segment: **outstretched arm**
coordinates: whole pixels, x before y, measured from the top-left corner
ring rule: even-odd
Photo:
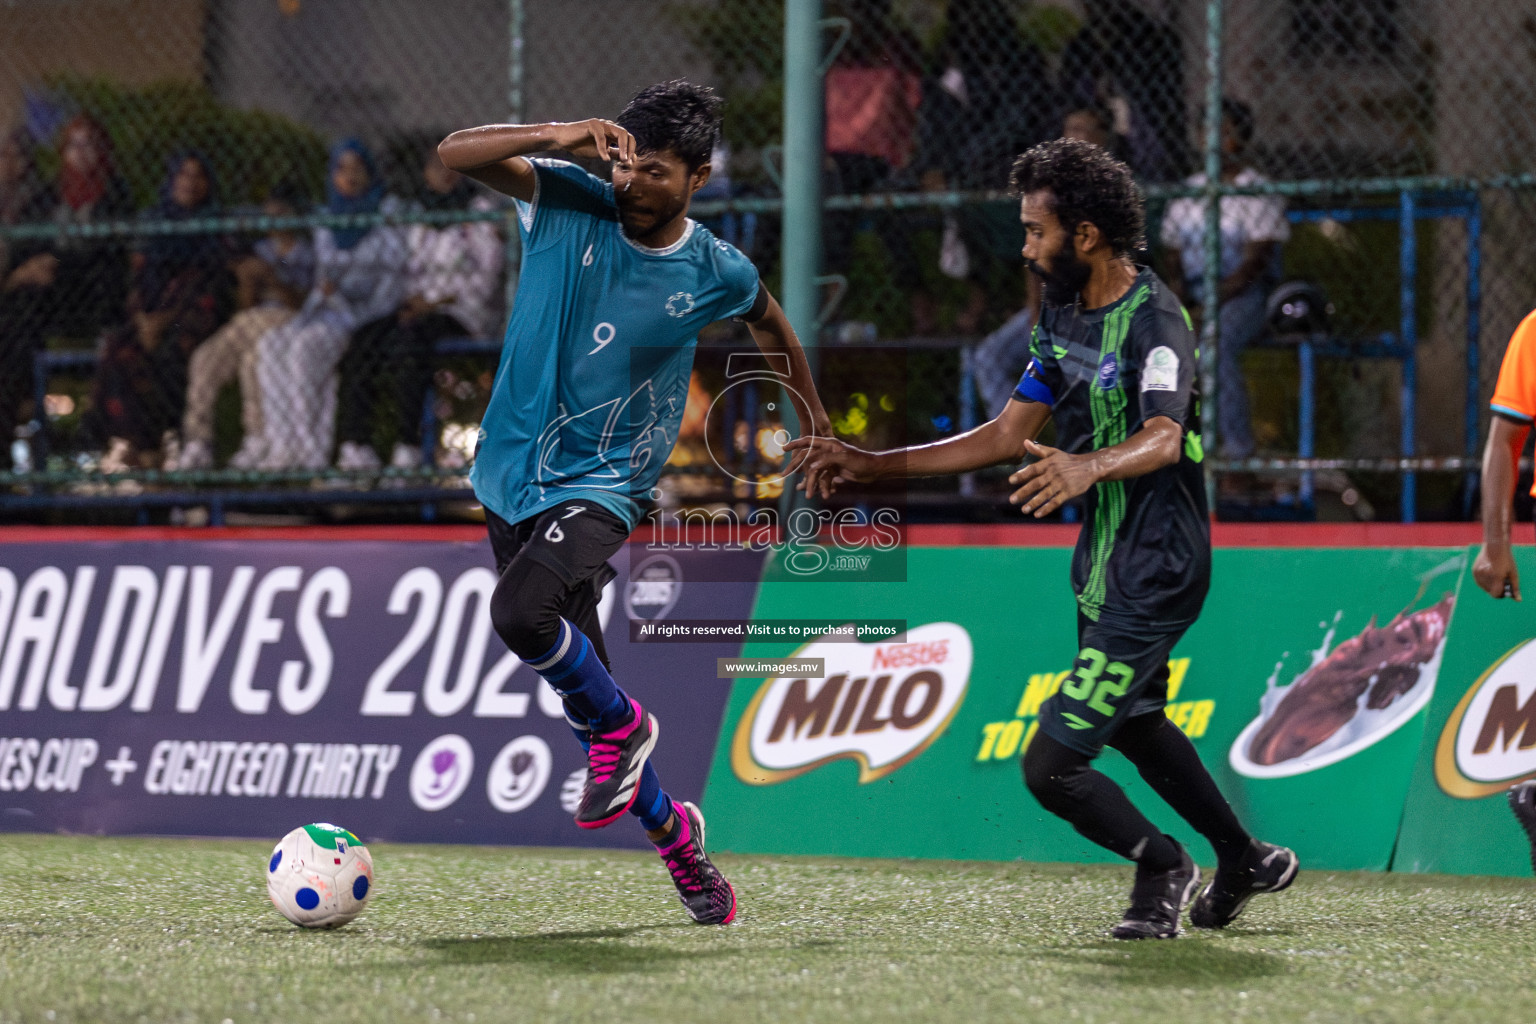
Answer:
[[[526,158],[527,154],[559,150],[577,157],[630,162],[635,158],[635,142],[628,131],[609,121],[595,118],[579,122],[526,125],[490,125],[456,131],[445,138],[438,146],[438,154],[447,167],[471,177],[495,190],[526,202],[533,199],[536,180],[533,168]]]
[[[1128,479],[1141,476],[1179,461],[1182,430],[1174,420],[1165,416],[1155,416],[1144,424],[1141,430],[1121,443],[1081,455],[1075,455],[1029,441],[1026,445],[1027,453],[1038,457],[1037,461],[1013,474],[1009,482],[1017,487],[1010,497],[1010,503],[1020,505],[1022,512],[1039,518],[1051,513],[1098,482]]]
[[[1512,501],[1516,484],[1519,457],[1530,427],[1496,414],[1492,417],[1483,460],[1482,500],[1483,546],[1474,563],[1473,574],[1477,585],[1495,598],[1504,598],[1506,584],[1515,600],[1520,600],[1518,574],[1511,551]]]
[[[805,465],[806,477],[800,486],[810,494],[818,483],[822,497],[827,497],[837,484],[850,481],[865,482],[883,478],[951,475],[1002,463],[1023,460],[1028,445],[1050,417],[1050,408],[1041,402],[1010,400],[998,417],[972,430],[931,444],[880,452],[867,452],[832,438],[799,438],[786,445],[787,450],[811,450]]]
[[[831,436],[832,428],[813,381],[806,356],[793,327],[776,299],[764,289],[758,304],[767,299],[760,317],[747,321],[748,329],[759,350],[768,355],[781,354],[789,358],[790,376],[787,386],[804,434],[815,436]]]

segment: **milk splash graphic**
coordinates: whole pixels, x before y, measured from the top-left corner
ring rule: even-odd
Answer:
[[[1266,683],[1257,717],[1242,730],[1229,751],[1229,764],[1240,774],[1254,778],[1281,778],[1310,772],[1346,759],[1386,738],[1413,718],[1432,698],[1456,596],[1449,592],[1436,604],[1411,613],[1405,609],[1384,626],[1377,626],[1374,616],[1360,634],[1333,645],[1344,613],[1341,608],[1317,626],[1324,632],[1305,669],[1296,673],[1286,687],[1278,685],[1291,652],[1283,653]],[[1465,556],[1457,555],[1419,577],[1420,589],[1408,608],[1418,605],[1436,577],[1463,569]],[[1349,670],[1348,661],[1382,653],[1379,663]],[[1327,731],[1322,740],[1307,744],[1308,732]],[[1404,645],[1415,647],[1417,654],[1403,655]],[[1294,753],[1284,753],[1285,748],[1304,745]],[[1289,720],[1275,718],[1289,711]],[[1281,706],[1294,695],[1288,709]],[[1338,665],[1326,666],[1331,657]]]

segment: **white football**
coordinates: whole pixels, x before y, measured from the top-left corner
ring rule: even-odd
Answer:
[[[307,928],[337,928],[350,922],[363,911],[372,893],[373,883],[373,863],[368,849],[352,832],[328,823],[314,823],[295,829],[282,838],[274,848],[267,865],[267,890],[272,903],[283,916],[296,925]]]

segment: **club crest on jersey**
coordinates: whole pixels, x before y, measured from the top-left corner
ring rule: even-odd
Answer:
[[[1118,361],[1114,352],[1105,355],[1099,366],[1097,376],[1097,385],[1104,390],[1114,389],[1118,384]]]
[[[680,318],[693,311],[696,305],[694,296],[690,293],[684,292],[677,292],[667,300],[666,310],[670,316]]]

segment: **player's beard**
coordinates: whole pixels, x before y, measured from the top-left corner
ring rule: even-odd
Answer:
[[[627,208],[621,196],[618,203],[621,225],[626,236],[634,240],[642,242],[683,212],[686,203],[685,199],[668,196],[662,199],[655,200],[638,209],[632,206]]]
[[[1026,261],[1027,268],[1039,277],[1043,283],[1044,301],[1055,306],[1065,306],[1073,304],[1091,277],[1091,267],[1077,257],[1069,236],[1059,245],[1057,251],[1049,255],[1049,268],[1036,261]]]

